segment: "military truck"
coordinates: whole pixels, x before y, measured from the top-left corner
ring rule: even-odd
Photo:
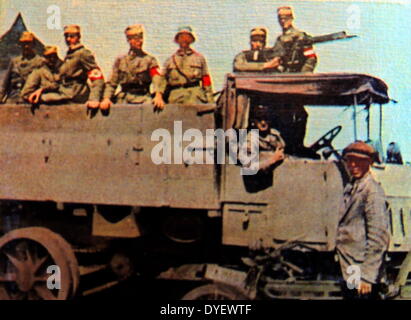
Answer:
[[[225,150],[223,163],[193,163],[187,155],[196,150],[205,155],[217,147],[217,136],[206,147],[183,135],[195,128],[197,136],[207,137],[210,129],[244,129],[250,116],[249,95],[270,95],[276,101],[297,101],[309,105],[332,106],[364,105],[369,112],[373,102],[382,105],[389,102],[386,83],[374,77],[360,74],[309,74],[289,75],[267,74],[229,74],[217,105],[167,105],[162,113],[154,113],[151,105],[115,105],[108,114],[89,114],[83,105],[63,105],[57,106],[3,105],[0,109],[0,162],[2,167],[0,185],[2,236],[0,240],[0,293],[3,299],[66,299],[79,294],[90,294],[111,284],[88,288],[82,287],[80,280],[103,269],[109,269],[116,277],[114,283],[135,273],[161,278],[199,281],[202,285],[187,294],[186,298],[221,297],[229,298],[248,297],[325,299],[340,298],[338,282],[333,278],[337,265],[332,259],[335,242],[339,203],[346,173],[331,142],[341,130],[340,126],[332,129],[310,147],[315,151],[325,149],[320,160],[289,157],[262,180],[260,175],[241,176],[241,165],[229,163],[229,148]],[[410,249],[409,237],[411,196],[408,188],[411,172],[408,165],[383,164],[372,169],[387,193],[390,208],[391,234],[387,280],[402,288],[400,297],[407,298],[409,289],[407,281],[410,259],[406,254]],[[172,162],[156,164],[152,154],[159,147],[158,128],[171,133],[169,143]],[[59,266],[60,286],[52,289],[47,286],[55,266]],[[249,250],[256,243],[270,251],[265,255],[249,254]]]
[[[334,274],[337,266],[333,259],[339,202],[346,174],[337,150],[332,147],[332,141],[341,130],[340,126],[333,128],[310,147],[315,152],[323,150],[320,160],[288,157],[268,175],[241,175],[241,162],[231,161],[230,144],[225,144],[225,133],[247,130],[252,113],[250,106],[252,97],[265,96],[274,101],[323,106],[350,106],[354,109],[364,106],[369,113],[373,104],[385,104],[389,102],[386,83],[374,77],[360,74],[340,74],[284,75],[268,74],[228,74],[217,104],[203,105],[167,105],[164,111],[154,114],[152,105],[114,105],[108,113],[91,113],[82,105],[0,105],[0,116],[0,294],[0,299],[32,299],[61,300],[95,293],[137,274],[143,277],[192,281],[199,286],[184,296],[188,299],[215,298],[280,298],[323,299],[340,298],[340,288]],[[410,166],[383,164],[374,168],[374,172],[386,191],[390,208],[391,240],[388,257],[387,283],[394,283],[392,291],[399,298],[409,298],[408,274],[411,267],[410,244]],[[19,16],[13,28],[0,39],[0,49],[9,48],[26,27]],[[4,53],[1,67],[7,66],[7,57]],[[194,154],[207,161],[193,161]],[[0,72],[0,84],[4,82],[4,72]],[[251,249],[263,247],[265,251]]]

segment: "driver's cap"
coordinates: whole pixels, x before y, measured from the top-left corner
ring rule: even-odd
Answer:
[[[355,141],[347,146],[343,151],[343,157],[346,158],[347,156],[351,156],[359,158],[374,160],[375,158],[376,152],[374,148],[368,144],[362,141]]]
[[[253,119],[256,120],[266,120],[266,121],[270,120],[270,113],[271,109],[267,106],[263,105],[258,105],[254,107],[253,112]]]

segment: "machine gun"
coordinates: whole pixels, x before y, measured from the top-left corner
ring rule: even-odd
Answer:
[[[338,40],[349,39],[357,37],[357,35],[347,35],[345,31],[339,32],[317,36],[312,37],[308,36],[303,39],[300,39],[293,43],[290,43],[290,47],[278,47],[276,46],[260,50],[258,55],[258,59],[252,59],[253,54],[254,56],[255,51],[251,50],[245,51],[247,61],[264,62],[270,61],[276,57],[282,57],[289,56],[288,60],[295,61],[297,58],[294,53],[297,52],[299,47],[309,46],[314,44],[321,43],[329,42]],[[271,72],[276,70],[265,70]]]
[[[342,32],[339,32],[323,35],[312,37],[308,40],[311,43],[309,44],[314,44],[327,42],[334,41],[338,40],[349,39],[357,37],[357,35],[347,35],[345,31],[340,31]]]
[[[297,66],[302,63],[303,59],[303,48],[314,44],[346,39],[349,39],[357,37],[356,35],[347,35],[345,31],[343,31],[334,33],[311,37],[313,36],[307,36],[302,39],[298,39],[289,43],[289,44],[281,46],[275,46],[272,48],[265,48],[263,54],[266,62],[276,57],[281,57],[285,66],[281,66],[275,71],[283,72],[284,68],[289,69],[293,69]]]

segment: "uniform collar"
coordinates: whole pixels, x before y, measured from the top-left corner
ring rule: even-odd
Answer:
[[[54,66],[50,66],[45,63],[44,64],[52,73],[56,73],[58,72],[61,65],[62,65],[62,61],[60,60],[58,60]]]
[[[291,33],[297,30],[296,29],[294,26],[291,26],[290,28],[285,31],[283,31],[284,36],[286,34],[287,34]]]
[[[72,53],[84,47],[84,45],[80,43],[78,43],[78,44],[73,47],[74,48],[69,48],[67,52],[68,54],[71,53]]]
[[[143,57],[147,54],[142,50],[138,50],[130,49],[129,52],[129,54],[133,60],[136,57]]]
[[[21,55],[21,59],[24,60],[31,60],[36,57],[36,53],[33,52],[32,54],[28,55]]]
[[[189,56],[196,52],[191,48],[189,48],[185,50],[180,48],[176,52],[177,55],[182,56],[186,55]]]

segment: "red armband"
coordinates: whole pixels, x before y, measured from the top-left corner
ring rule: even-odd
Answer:
[[[98,69],[95,69],[88,71],[88,80],[89,78],[92,82],[93,81],[101,79],[104,79],[102,72]]]
[[[304,56],[308,58],[312,58],[316,57],[315,51],[314,51],[313,47],[307,47],[309,48],[304,48],[304,53],[303,51]]]
[[[209,75],[205,75],[202,77],[202,81],[203,87],[211,86],[211,79]]]
[[[151,68],[149,72],[150,72],[150,74],[151,78],[152,78],[157,75],[160,76],[160,71],[159,73],[158,67],[155,67]]]

